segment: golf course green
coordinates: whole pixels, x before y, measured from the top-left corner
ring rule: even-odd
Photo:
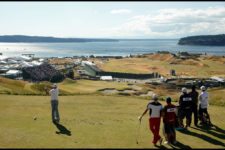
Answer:
[[[148,115],[144,116],[141,123],[140,130],[138,130],[139,123],[137,117],[143,112],[149,100],[132,96],[122,96],[114,95],[108,96],[94,94],[90,95],[59,96],[60,125],[56,126],[51,122],[51,117],[50,96],[33,96],[11,95],[0,95],[0,148],[154,148],[152,142],[152,134],[149,129],[148,124]],[[211,128],[196,128],[192,127],[184,133],[177,131],[177,139],[178,143],[174,148],[225,148],[225,123],[223,119],[225,115],[224,107],[209,105],[209,111],[210,112],[212,123],[216,126]],[[169,145],[164,145],[160,148],[173,148]],[[163,135],[160,129],[160,135]],[[163,100],[162,104],[165,104]]]

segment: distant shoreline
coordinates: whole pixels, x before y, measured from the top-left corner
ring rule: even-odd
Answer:
[[[80,42],[117,42],[119,41],[115,39],[99,38],[64,38],[52,37],[38,36],[34,36],[16,35],[2,35],[4,36],[0,36],[0,42],[9,43],[42,43],[63,43]]]
[[[179,38],[164,39],[162,38],[157,39],[149,38],[68,38],[45,36],[37,36],[19,35],[0,35],[0,43],[39,43],[43,42],[44,43],[64,43],[81,42],[111,42],[128,41],[140,41],[157,40],[179,40]]]

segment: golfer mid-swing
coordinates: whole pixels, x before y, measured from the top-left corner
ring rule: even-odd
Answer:
[[[60,119],[58,109],[58,95],[59,91],[56,84],[53,84],[52,88],[49,92],[49,93],[51,96],[51,100],[52,114],[52,120],[55,124],[55,122],[59,123]]]
[[[149,109],[149,114],[150,116],[149,121],[149,125],[150,129],[152,132],[154,136],[152,143],[153,143],[155,147],[157,145],[155,144],[159,141],[161,146],[162,142],[162,139],[159,134],[160,126],[160,124],[162,112],[163,107],[162,107],[161,103],[158,102],[158,96],[154,94],[152,97],[153,101],[150,101],[147,106],[147,107],[143,113],[139,118],[140,122],[142,118],[147,112]]]

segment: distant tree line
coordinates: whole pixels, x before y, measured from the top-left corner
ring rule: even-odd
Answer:
[[[119,41],[115,39],[107,39],[101,38],[101,39],[96,38],[90,39],[92,38],[61,38],[51,37],[37,36],[33,36],[17,35],[2,35],[4,36],[0,36],[0,42],[29,42],[27,43],[34,42],[48,42],[52,43],[63,42],[115,42]]]
[[[225,34],[222,34],[218,35],[206,35],[192,36],[181,38],[178,43],[180,45],[200,45],[217,46],[225,46]]]

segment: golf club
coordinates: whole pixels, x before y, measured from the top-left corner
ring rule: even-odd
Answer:
[[[139,144],[138,140],[138,136],[140,136],[140,131],[141,121],[139,121],[138,128],[136,136],[136,144]]]

